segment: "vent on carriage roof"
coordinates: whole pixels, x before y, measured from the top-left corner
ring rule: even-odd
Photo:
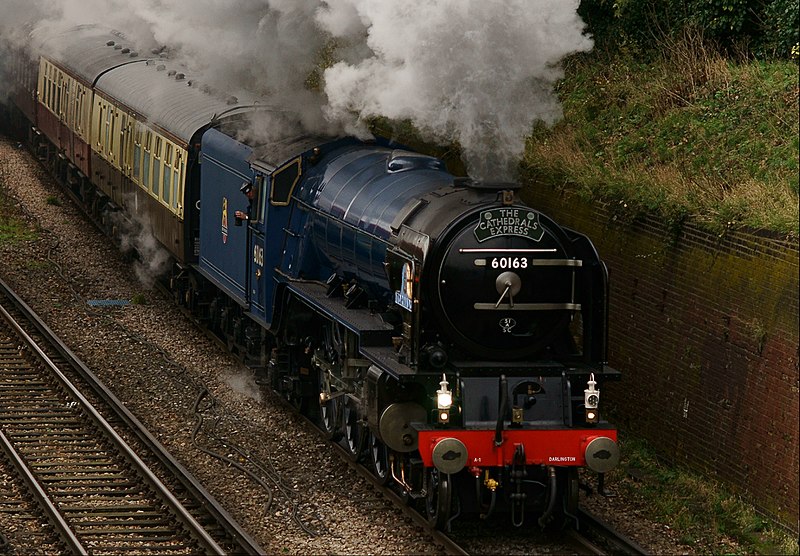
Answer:
[[[185,74],[183,73],[178,73],[175,75],[175,79],[178,80],[182,80],[185,78]]]
[[[115,41],[111,40],[106,43],[106,46],[113,46],[115,45]]]

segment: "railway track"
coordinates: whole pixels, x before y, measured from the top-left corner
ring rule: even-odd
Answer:
[[[516,539],[507,544],[502,540],[503,532],[488,534],[485,541],[472,537],[466,542],[457,535],[449,534],[438,530],[430,525],[425,517],[405,498],[384,481],[379,478],[366,466],[361,464],[359,459],[353,460],[352,454],[339,443],[331,443],[340,457],[344,461],[397,508],[415,525],[425,530],[439,551],[452,555],[485,554],[506,553],[513,544],[527,547],[526,553],[536,554],[538,548],[549,554],[564,552],[600,556],[613,554],[618,555],[645,556],[649,554],[644,548],[617,531],[610,525],[583,508],[579,508],[577,514],[579,526],[575,529],[569,529],[558,535],[542,535],[540,530],[531,531],[531,537],[524,540]],[[321,437],[325,439],[324,432],[318,423],[303,414],[302,417],[320,432]],[[291,410],[291,405],[285,400],[277,398]],[[551,551],[556,545],[556,552]]]
[[[402,512],[404,516],[420,528],[424,529],[438,549],[446,554],[460,556],[465,556],[470,553],[455,539],[431,526],[425,518],[410,505],[408,500],[395,491],[391,487],[384,484],[370,471],[352,459],[344,447],[335,442],[335,448],[340,457],[352,467],[357,473],[371,484],[389,500]]]
[[[51,544],[71,553],[115,554],[124,551],[165,554],[259,554],[264,552],[193,477],[183,469],[124,407],[24,303],[0,279],[0,443],[3,453],[26,484],[17,489],[36,501],[24,504],[47,518]],[[13,549],[13,540],[4,538],[5,550]]]
[[[423,515],[405,498],[373,473],[368,463],[362,464],[362,457],[353,459],[353,455],[339,442],[330,443],[341,459],[362,478],[372,485],[376,492],[392,503],[407,519],[426,532],[437,549],[446,554],[456,555],[504,553],[509,546],[497,542],[498,533],[491,533],[492,539],[485,543],[470,537],[466,543],[456,535],[445,533],[431,526]],[[538,531],[534,532],[535,540],[512,541],[535,552],[537,546],[546,551],[552,549],[548,544],[553,543],[562,546],[569,553],[594,555],[617,554],[644,556],[649,554],[646,550],[586,510],[578,508],[578,517],[580,526],[576,529],[565,531],[563,535],[543,540]],[[298,415],[318,431],[322,440],[329,440],[319,423],[307,415],[298,412],[291,403],[276,394],[273,399]],[[223,350],[228,350],[225,341],[196,320],[191,313],[179,306],[179,310]],[[159,282],[156,287],[167,297],[171,297],[171,291]],[[369,458],[362,453],[364,460]]]
[[[579,508],[577,514],[579,525],[577,530],[571,532],[571,537],[579,546],[583,546],[589,554],[618,554],[644,556],[649,554],[646,550],[629,538],[617,531],[610,525],[583,508]]]

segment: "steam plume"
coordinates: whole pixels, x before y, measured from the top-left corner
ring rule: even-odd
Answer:
[[[560,106],[551,91],[554,82],[563,75],[557,64],[568,53],[590,49],[593,43],[582,34],[583,23],[576,13],[578,1],[550,0],[410,0],[402,3],[364,0],[329,1],[317,14],[320,24],[334,35],[366,42],[370,55],[355,63],[340,62],[325,72],[326,114],[332,119],[343,119],[354,110],[359,116],[381,115],[397,119],[409,119],[432,137],[461,143],[474,177],[504,178],[509,176],[510,166],[522,151],[525,135],[530,132],[532,122],[539,119],[551,124],[561,116]]]
[[[302,125],[309,131],[364,133],[366,119],[376,116],[410,120],[432,141],[458,141],[474,178],[508,179],[534,121],[555,122],[562,114],[551,89],[561,74],[558,62],[569,53],[590,50],[593,42],[583,34],[584,25],[576,13],[579,0],[240,0],[234,3],[224,0],[4,0],[0,36],[15,42],[24,37],[25,23],[41,31],[53,31],[88,22],[112,26],[142,44],[166,45],[172,57],[181,59],[200,78],[233,94],[242,90],[266,96],[273,105],[302,115]],[[324,71],[321,88],[306,88],[308,75],[319,69],[320,53],[332,44],[335,63]]]

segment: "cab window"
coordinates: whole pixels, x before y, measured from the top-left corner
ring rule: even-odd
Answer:
[[[272,183],[270,199],[271,203],[276,206],[284,206],[288,205],[295,186],[299,180],[301,175],[301,158],[296,158],[273,173],[271,179]]]
[[[263,205],[265,204],[267,196],[264,184],[264,176],[259,175],[255,178],[254,187],[256,194],[252,204],[252,213],[251,215],[254,222],[260,222],[262,219],[262,215],[264,211]]]

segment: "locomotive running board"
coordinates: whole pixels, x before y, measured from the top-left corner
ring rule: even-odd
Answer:
[[[332,298],[327,296],[327,287],[321,284],[313,282],[288,282],[287,289],[313,308],[330,318],[342,324],[359,336],[361,346],[390,345],[393,333],[393,326],[383,321],[379,315],[366,309],[349,309],[345,307],[343,298]]]

